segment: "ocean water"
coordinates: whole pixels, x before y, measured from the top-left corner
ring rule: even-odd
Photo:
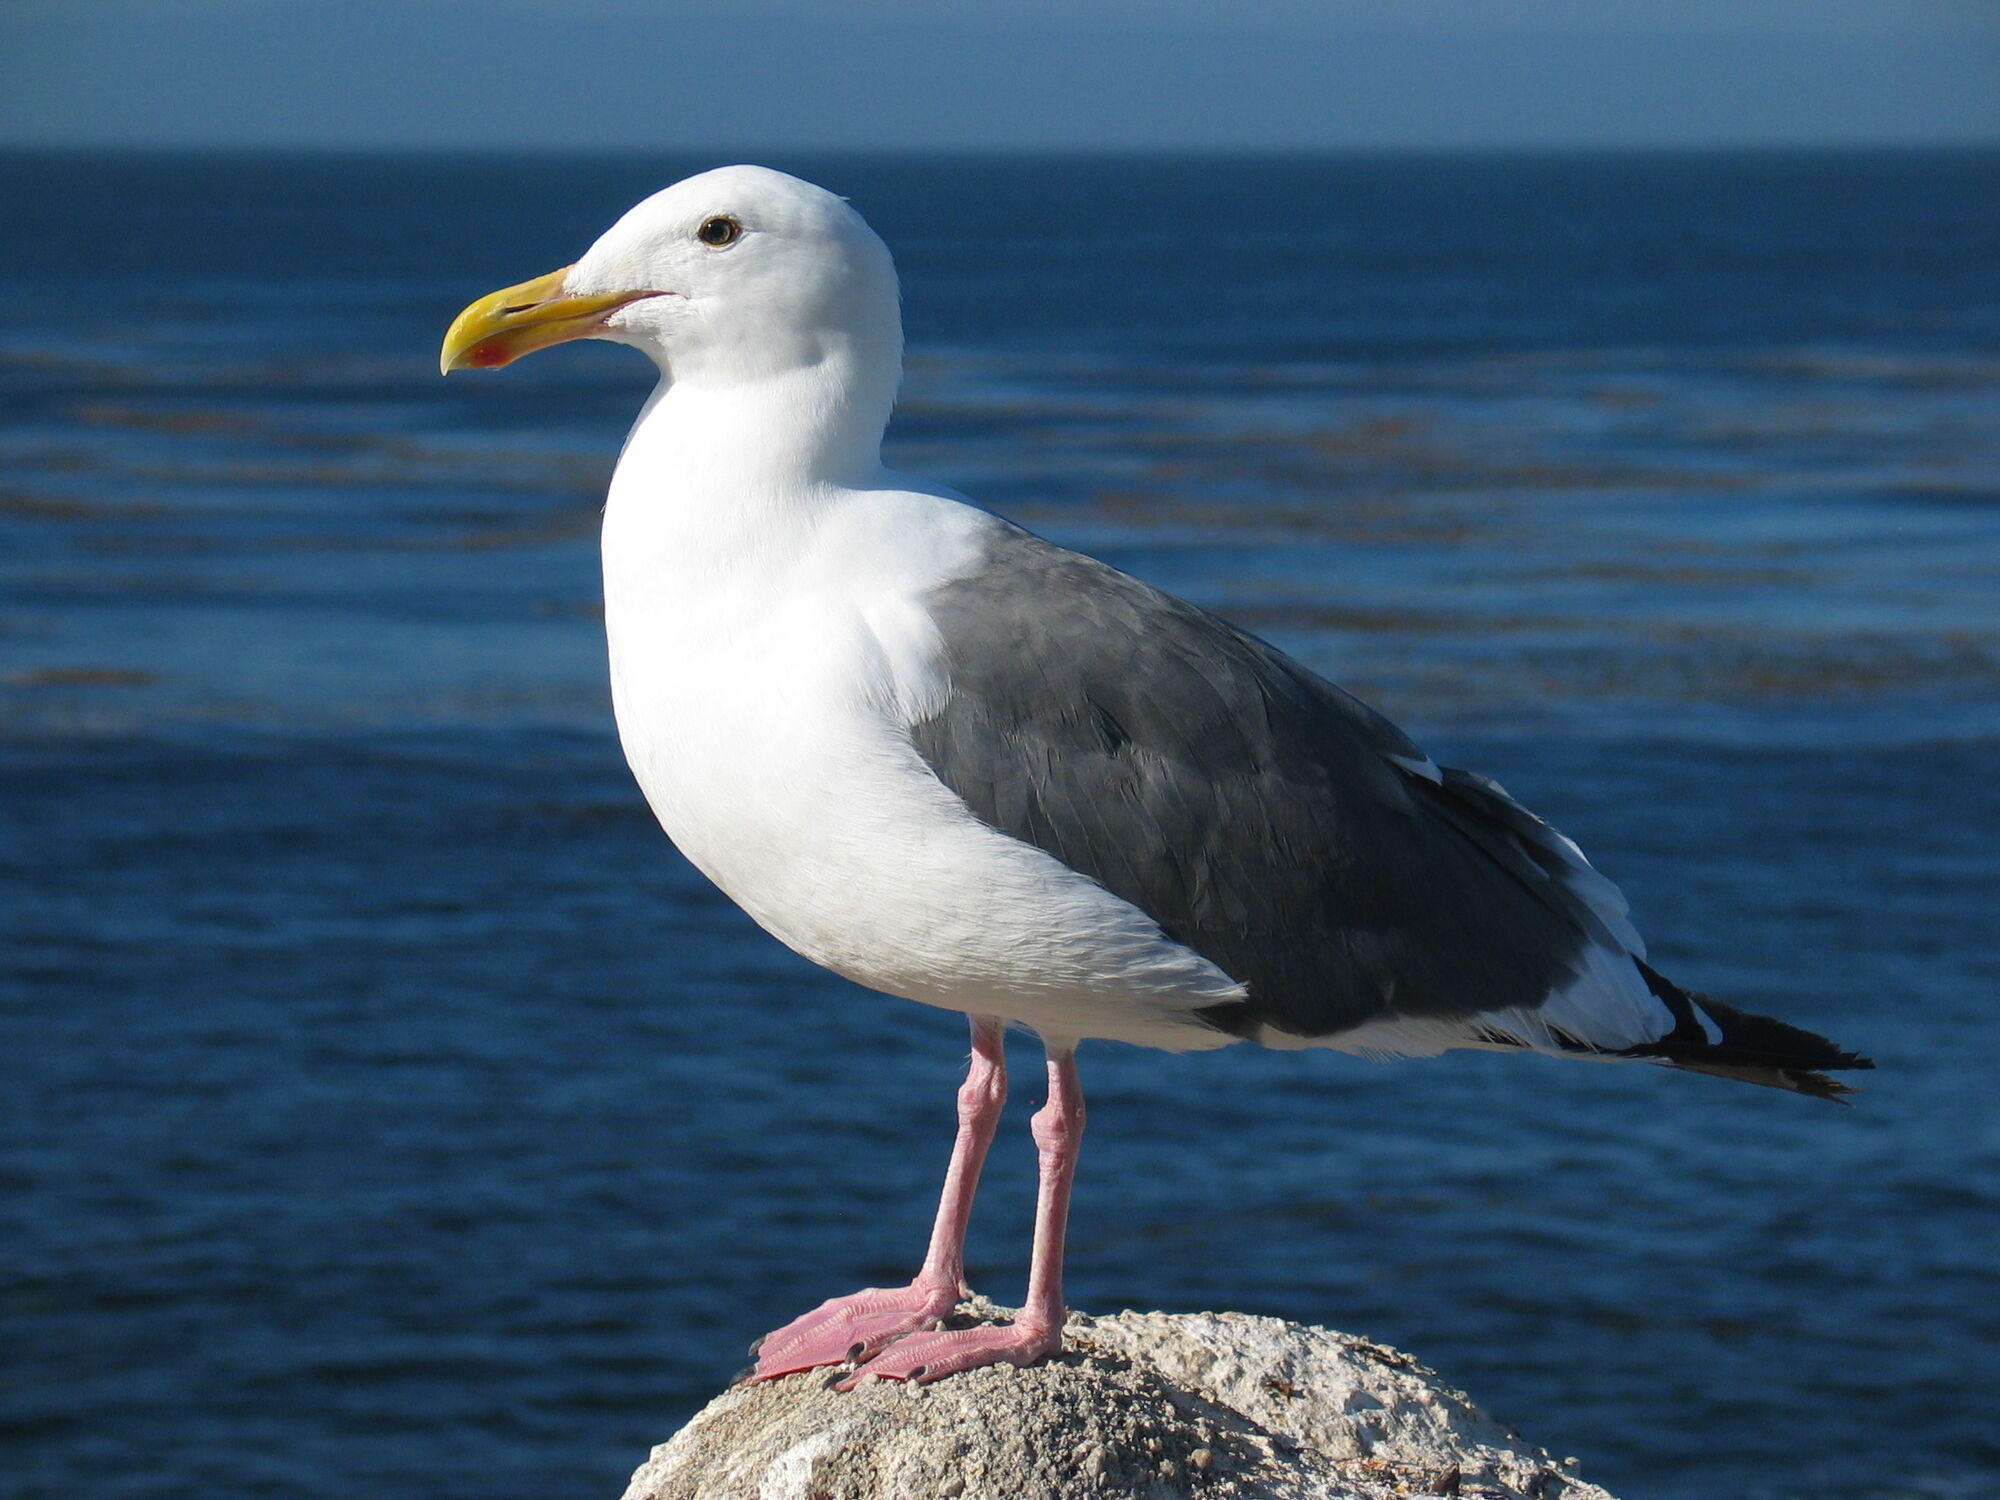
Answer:
[[[1091,1123],[1073,1223],[1070,1300],[1082,1309],[1224,1307],[1332,1324],[1407,1348],[1629,1500],[1992,1500],[2000,1495],[2000,1107],[1992,1077],[2000,966],[2000,155],[1960,153],[1618,157],[782,160],[854,198],[900,257],[913,356],[891,458],[1246,623],[1373,700],[1446,760],[1488,771],[1575,837],[1628,893],[1660,965],[1683,982],[1824,1031],[1880,1061],[1853,1110],[1661,1071],[1474,1056],[1389,1065],[1238,1049],[1189,1059],[1087,1045]],[[569,261],[630,201],[706,162],[655,158],[12,156],[0,157],[0,1485],[7,1499],[603,1495],[732,1374],[750,1338],[830,1294],[908,1276],[929,1225],[964,1041],[958,1018],[862,993],[787,954],[690,871],[655,828],[621,764],[606,705],[593,536],[605,475],[651,373],[636,354],[599,345],[551,350],[494,377],[435,375],[443,325],[471,297]],[[1032,1042],[970,1244],[977,1285],[1018,1297],[1032,1203]]]

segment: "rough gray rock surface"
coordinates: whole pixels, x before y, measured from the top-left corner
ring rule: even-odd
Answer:
[[[832,1392],[827,1370],[729,1390],[708,1406],[638,1469],[624,1500],[1062,1500],[1115,1496],[1151,1500],[1374,1500],[1380,1497],[1437,1494],[1512,1500],[1611,1500],[1605,1491],[1576,1477],[1573,1460],[1552,1460],[1407,1355],[1347,1334],[1232,1313],[1177,1315],[1127,1312],[1099,1319],[1072,1313],[1063,1355],[1028,1369],[981,1368],[922,1387],[878,1380],[849,1393]],[[962,1324],[1004,1318],[1006,1312],[980,1299],[960,1307]]]

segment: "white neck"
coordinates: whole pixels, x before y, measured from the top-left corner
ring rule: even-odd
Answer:
[[[795,489],[824,484],[849,485],[879,469],[881,440],[900,384],[900,348],[872,346],[872,341],[845,337],[817,342],[811,358],[779,368],[727,376],[712,367],[681,371],[656,354],[664,379],[639,415],[620,463],[637,458],[657,479],[676,473],[689,483],[726,477],[729,489],[770,486]]]
[[[676,595],[690,604],[745,572],[780,567],[809,545],[819,522],[841,493],[880,484],[880,438],[894,395],[893,377],[870,390],[836,355],[816,364],[725,385],[666,379],[640,412],[620,458],[608,498],[603,538],[607,610],[656,607],[662,597]]]

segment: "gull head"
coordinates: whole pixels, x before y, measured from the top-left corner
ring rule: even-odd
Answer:
[[[572,265],[480,298],[453,321],[441,351],[440,370],[498,367],[537,349],[579,338],[606,339],[643,349],[674,384],[725,387],[833,365],[850,380],[872,376],[893,382],[900,370],[901,336],[896,274],[884,243],[844,199],[798,178],[757,166],[731,166],[692,176],[638,203],[615,223]]]

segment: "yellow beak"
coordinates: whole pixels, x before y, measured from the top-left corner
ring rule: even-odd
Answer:
[[[632,302],[659,294],[651,291],[609,293],[575,297],[562,294],[569,266],[541,277],[496,291],[470,304],[454,319],[444,339],[440,357],[440,374],[463,368],[497,368],[535,350],[597,333],[610,313]]]

